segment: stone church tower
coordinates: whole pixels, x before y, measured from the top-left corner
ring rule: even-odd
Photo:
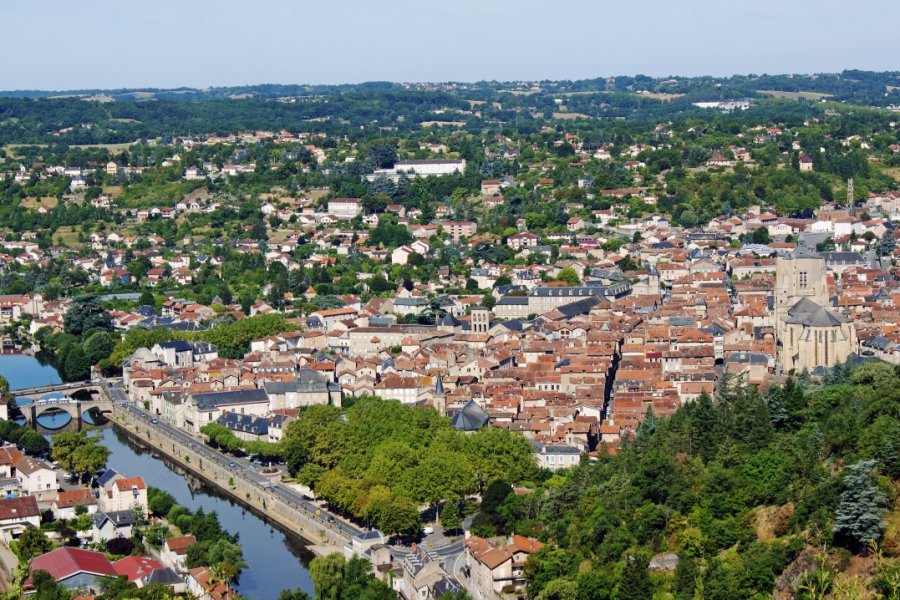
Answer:
[[[813,371],[817,366],[830,367],[847,360],[850,355],[857,351],[856,329],[841,315],[829,309],[831,303],[829,299],[824,258],[800,242],[792,256],[778,257],[776,266],[775,309],[775,326],[778,351],[778,363],[782,371]]]

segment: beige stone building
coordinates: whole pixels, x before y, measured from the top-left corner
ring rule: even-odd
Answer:
[[[778,350],[778,363],[783,372],[794,370],[798,372],[806,369],[811,371],[820,366],[829,367],[844,361],[857,350],[857,340],[855,328],[844,316],[830,309],[824,258],[800,243],[793,255],[777,259],[777,278],[775,290],[776,339]]]

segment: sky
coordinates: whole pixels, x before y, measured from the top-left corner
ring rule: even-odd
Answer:
[[[99,0],[0,0],[0,89],[68,90],[102,88],[231,86],[264,83],[330,84],[369,81],[419,82],[496,80],[579,79],[616,75],[710,75],[835,72],[845,69],[900,70],[900,2],[893,0],[616,0],[341,0],[152,0],[139,2]]]

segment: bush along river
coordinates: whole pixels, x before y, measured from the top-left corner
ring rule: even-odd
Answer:
[[[188,478],[148,450],[141,449],[124,434],[110,427],[101,427],[100,432],[104,445],[112,451],[107,466],[129,476],[142,476],[147,484],[167,491],[181,504],[193,511],[201,508],[206,512],[216,512],[223,526],[228,532],[238,534],[244,558],[248,565],[241,573],[239,581],[234,586],[243,597],[266,600],[276,599],[282,589],[300,587],[312,596],[313,588],[307,568],[313,555],[298,536],[283,532],[206,485]],[[0,360],[0,374],[9,380],[11,391],[61,382],[53,367],[41,364],[34,357],[18,355],[1,355]],[[41,416],[38,420],[39,425],[50,431],[64,429],[70,424],[71,419],[66,413]],[[82,417],[85,425],[93,421],[87,413]]]

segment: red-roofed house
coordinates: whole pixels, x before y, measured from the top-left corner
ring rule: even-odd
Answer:
[[[0,499],[0,536],[7,541],[18,537],[27,526],[40,527],[41,515],[37,500],[34,496],[20,496],[22,497]]]
[[[510,588],[523,592],[525,588],[524,566],[528,556],[540,550],[545,545],[531,538],[514,535],[505,546],[498,546],[480,537],[470,535],[465,542],[465,555],[466,565],[470,572],[470,580],[478,592],[478,597],[487,600],[499,600],[503,589]]]
[[[0,447],[0,478],[15,478],[15,463],[22,458],[22,455],[15,445],[6,446]]]
[[[76,489],[78,490],[65,491],[59,492],[56,499],[51,505],[51,511],[56,519],[73,519],[77,516],[76,511],[76,506],[84,506],[87,510],[87,514],[93,514],[97,512],[97,501],[91,491],[86,489]]]
[[[188,582],[188,591],[201,600],[233,600],[237,594],[227,584],[219,582],[213,577],[211,570],[207,567],[197,567],[189,571]]]
[[[85,589],[96,593],[100,591],[101,582],[108,577],[115,577],[119,575],[104,554],[98,552],[67,547],[63,547],[33,559],[30,568],[31,573],[40,570],[48,572],[58,583],[67,588],[73,588]],[[22,586],[27,592],[31,587],[31,574]]]
[[[145,517],[149,515],[147,495],[147,487],[142,477],[116,479],[114,483],[105,493],[100,493],[100,508],[103,512],[130,511],[137,505],[141,508]]]
[[[160,558],[167,564],[178,572],[182,572],[186,570],[186,557],[188,549],[197,541],[193,535],[185,535],[166,539],[160,554]]]
[[[140,580],[148,575],[154,570],[162,567],[161,563],[153,559],[141,556],[128,556],[112,563],[112,565],[118,575],[126,577],[130,583],[136,583],[137,587],[142,587],[142,583]]]

